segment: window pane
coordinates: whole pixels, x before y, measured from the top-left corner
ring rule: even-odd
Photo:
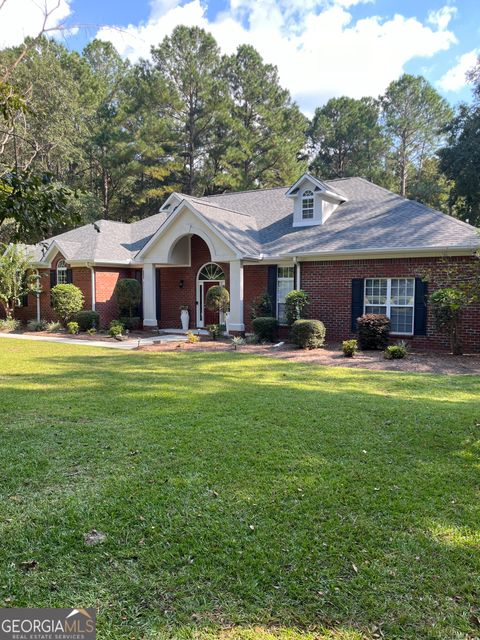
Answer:
[[[414,305],[414,279],[400,278],[398,279],[392,279],[391,284],[391,305]]]
[[[280,302],[284,302],[286,294],[293,290],[293,279],[282,279],[278,281],[277,292],[277,297]]]
[[[294,289],[294,276],[295,270],[293,266],[279,266],[277,269],[277,318],[280,323],[285,323],[285,296]]]
[[[409,334],[413,333],[413,307],[391,307],[391,331],[394,333],[404,333]]]
[[[387,301],[387,279],[367,279],[365,283],[365,305],[385,305]]]
[[[293,266],[285,267],[279,266],[278,269],[278,278],[294,278],[294,268]]]
[[[385,306],[365,306],[365,313],[368,314],[386,315],[387,311],[387,307]]]

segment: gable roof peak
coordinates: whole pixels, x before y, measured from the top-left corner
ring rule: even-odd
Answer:
[[[309,181],[315,188],[315,192],[320,192],[339,202],[346,202],[347,200],[344,195],[337,192],[327,185],[326,183],[307,172],[305,172],[286,192],[286,197],[296,197],[301,185],[304,181]]]

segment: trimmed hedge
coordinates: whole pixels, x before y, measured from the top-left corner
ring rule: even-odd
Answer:
[[[100,316],[96,311],[90,310],[84,310],[78,312],[75,317],[75,321],[78,323],[80,331],[87,331],[92,328],[99,329]]]
[[[84,296],[80,288],[72,284],[58,284],[51,289],[51,300],[53,309],[65,325],[74,318],[79,311],[81,311],[84,303]]]
[[[264,341],[275,342],[277,338],[278,332],[278,319],[271,317],[259,317],[252,320],[252,327],[255,335],[259,341]]]
[[[318,348],[324,345],[325,341],[326,330],[322,321],[302,319],[294,322],[291,329],[291,334],[292,340],[295,344],[304,349],[313,349]]]
[[[390,321],[387,316],[378,314],[365,314],[357,319],[358,335],[361,350],[372,350],[385,349],[388,343],[390,328]]]

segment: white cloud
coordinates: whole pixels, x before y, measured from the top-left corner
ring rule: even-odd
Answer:
[[[447,29],[450,22],[455,15],[457,11],[456,7],[450,6],[444,6],[438,10],[429,12],[427,20],[428,22],[439,29],[443,30]]]
[[[289,90],[307,113],[333,96],[344,95],[359,97],[366,95],[376,96],[383,92],[387,85],[402,73],[406,64],[416,57],[428,58],[440,51],[447,50],[456,40],[454,33],[448,28],[455,11],[452,7],[446,6],[435,12],[430,13],[426,22],[399,14],[386,18],[376,15],[354,21],[350,8],[355,4],[364,3],[369,0],[242,0],[230,0],[230,5],[213,19],[207,18],[205,5],[198,0],[153,0],[150,19],[145,23],[120,30],[108,27],[100,29],[97,36],[112,41],[121,54],[133,60],[149,57],[151,45],[156,45],[179,24],[197,25],[211,31],[224,53],[232,53],[240,43],[251,43],[261,54],[265,61],[278,66],[281,81]]]
[[[453,92],[458,91],[467,85],[466,73],[474,67],[480,54],[480,49],[475,49],[460,56],[457,63],[444,74],[437,83],[440,88],[446,91]]]
[[[51,12],[46,25],[46,29],[51,29],[62,23],[71,13],[70,0],[6,0],[0,11],[0,49],[5,47],[18,45],[28,36],[36,36],[41,29],[44,20],[45,12]]]

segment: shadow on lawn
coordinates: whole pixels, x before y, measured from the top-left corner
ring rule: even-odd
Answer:
[[[325,627],[344,633],[336,638],[355,638],[351,628],[371,637],[373,627],[380,624],[387,638],[454,638],[454,632],[475,634],[471,616],[478,598],[478,584],[472,580],[479,563],[478,450],[478,379],[320,368],[238,354],[106,354],[96,351],[95,355],[41,358],[45,372],[32,395],[24,397],[29,384],[38,384],[38,374],[10,375],[10,386],[2,385],[2,402],[13,418],[3,437],[8,458],[2,481],[7,495],[20,498],[6,503],[13,522],[0,524],[3,545],[0,557],[10,566],[2,577],[15,597],[15,606],[98,605],[101,637],[190,638],[207,625],[248,627],[257,624],[302,628]],[[85,549],[81,534],[94,527],[108,534],[104,546]],[[16,568],[29,554],[39,561],[39,570],[25,575]],[[225,638],[259,638],[246,631]]]

